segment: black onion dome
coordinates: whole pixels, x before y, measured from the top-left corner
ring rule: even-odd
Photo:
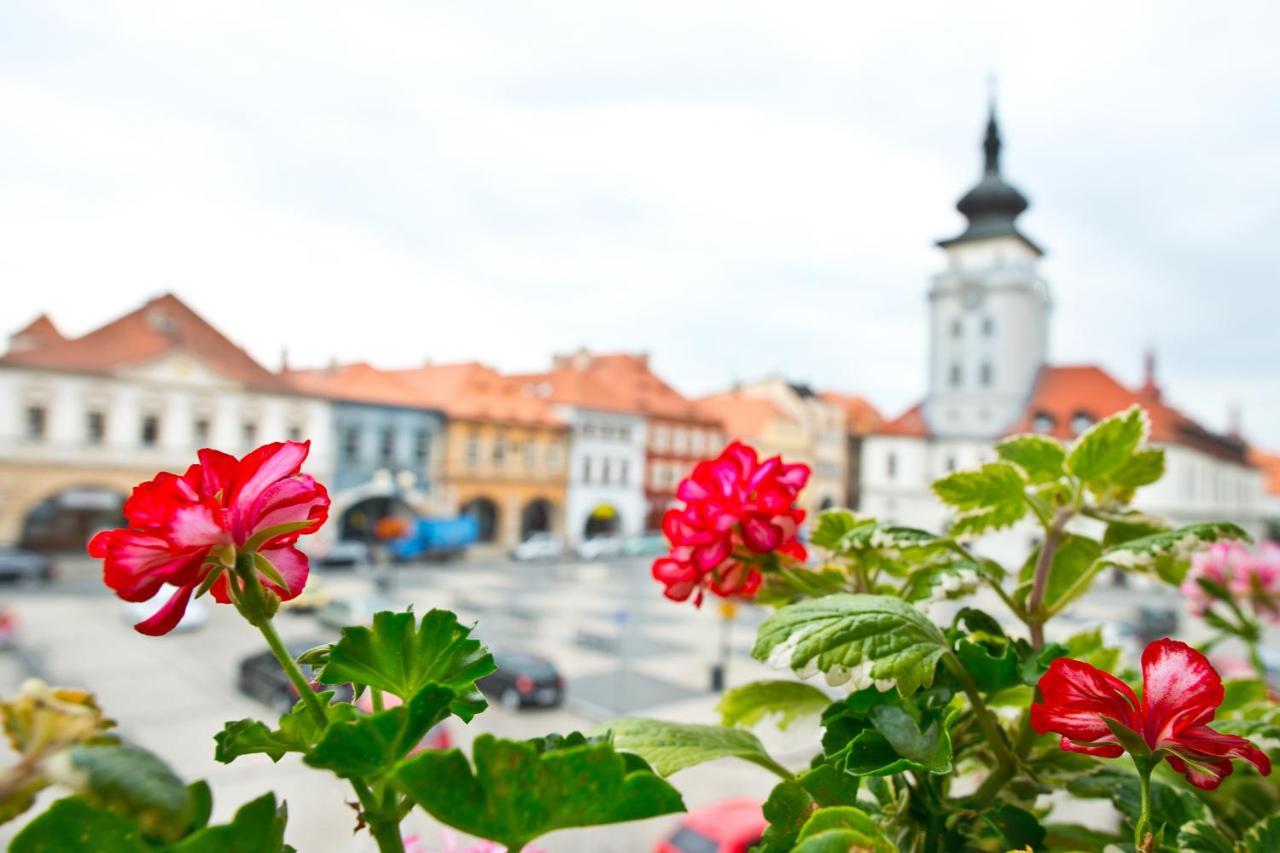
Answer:
[[[956,207],[969,221],[965,231],[956,237],[940,241],[938,245],[945,247],[982,239],[1007,236],[1013,236],[1022,240],[1038,253],[1042,254],[1043,250],[1018,230],[1015,219],[1029,207],[1028,199],[1002,177],[1000,170],[1000,155],[1002,144],[993,104],[990,113],[983,144],[984,156],[984,171],[980,181],[959,200]]]

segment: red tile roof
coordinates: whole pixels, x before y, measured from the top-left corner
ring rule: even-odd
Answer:
[[[927,437],[929,432],[923,416],[923,405],[918,403],[897,417],[883,423],[873,430],[873,434],[906,437]]]
[[[1280,454],[1269,453],[1253,448],[1249,452],[1249,462],[1262,471],[1264,492],[1280,498]]]
[[[66,340],[47,314],[42,313],[28,324],[10,335],[10,345],[16,350],[29,350],[52,345]]]
[[[828,391],[821,394],[822,399],[839,407],[845,412],[846,427],[849,433],[857,435],[865,434],[875,430],[885,421],[879,410],[863,397],[843,394]]]
[[[0,363],[92,373],[110,373],[121,367],[145,364],[175,352],[187,352],[199,358],[216,371],[247,386],[262,390],[287,391],[291,388],[279,377],[258,363],[245,351],[228,339],[173,294],[167,294],[150,300],[141,307],[78,338],[68,339],[59,336],[33,348],[12,350],[0,358]]]
[[[399,379],[390,372],[377,369],[364,361],[316,369],[290,370],[281,374],[288,383],[301,392],[330,399],[372,404],[408,407],[426,407],[413,386]]]
[[[768,398],[747,396],[735,391],[702,398],[696,401],[695,406],[703,418],[719,422],[729,439],[752,440],[761,436],[772,421],[779,419],[795,420]]]
[[[455,364],[429,365],[417,368],[388,371],[396,380],[412,387],[421,405],[442,409],[452,418],[525,424],[533,426],[562,427],[565,421],[555,412],[554,402],[545,397],[528,393],[491,368],[478,362],[464,362]]]

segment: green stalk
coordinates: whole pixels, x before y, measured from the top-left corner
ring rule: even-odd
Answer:
[[[297,691],[300,698],[323,731],[328,724],[328,717],[326,712],[305,676],[283,643],[273,624],[272,620],[268,618],[260,621],[256,624],[274,655],[283,668],[286,675]]]
[[[1151,821],[1151,807],[1150,776],[1154,765],[1148,760],[1139,759],[1135,755],[1134,760],[1140,780],[1140,814],[1135,827],[1135,838],[1134,842],[1135,850],[1139,853],[1151,853],[1154,846],[1154,836]]]
[[[1052,566],[1053,557],[1059,545],[1066,525],[1074,514],[1072,509],[1065,508],[1058,511],[1051,525],[1047,528],[1045,540],[1041,547],[1035,570],[1032,589],[1027,601],[1027,622],[1030,632],[1032,645],[1037,651],[1045,645],[1044,626],[1048,616],[1044,611],[1044,598],[1047,591],[1048,576]]]
[[[999,772],[1007,778],[1011,776],[1017,764],[1017,760],[1010,750],[1005,734],[992,713],[983,700],[973,679],[953,652],[948,651],[943,656],[944,663],[961,685],[968,698],[976,719],[992,750],[997,761],[997,768],[993,771],[992,776]]]

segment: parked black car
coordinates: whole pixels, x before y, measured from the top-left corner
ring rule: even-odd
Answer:
[[[511,709],[517,709],[529,706],[556,707],[562,704],[565,692],[565,682],[552,663],[545,658],[529,653],[495,653],[496,671],[477,682],[477,686],[485,694]]]
[[[297,692],[271,651],[267,650],[243,659],[239,667],[238,687],[241,692],[264,703],[280,713],[290,711],[299,698]],[[335,690],[334,702],[349,702],[352,698],[352,691],[349,683],[325,688]],[[288,651],[295,658],[311,648],[323,644],[325,639],[288,645]],[[310,666],[300,665],[303,673],[309,679],[313,679]]]
[[[0,546],[0,580],[37,580],[48,583],[56,577],[54,563],[48,556],[10,546]]]

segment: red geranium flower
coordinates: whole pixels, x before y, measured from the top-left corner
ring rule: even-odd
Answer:
[[[1143,691],[1141,702],[1124,682],[1079,660],[1056,658],[1038,684],[1044,700],[1031,706],[1031,724],[1041,734],[1052,731],[1062,735],[1060,746],[1066,750],[1107,757],[1118,757],[1127,750],[1107,720],[1135,733],[1154,756],[1167,758],[1169,764],[1199,789],[1214,790],[1233,769],[1231,759],[1245,759],[1266,776],[1271,770],[1268,756],[1243,737],[1216,732],[1208,727],[1225,695],[1220,676],[1201,653],[1181,642],[1165,638],[1149,644],[1142,655]],[[1141,747],[1126,735],[1124,740]]]
[[[669,554],[653,563],[653,576],[665,585],[664,595],[680,602],[693,595],[700,606],[706,588],[721,596],[752,597],[763,579],[753,556],[776,552],[804,560],[806,551],[795,535],[806,513],[795,506],[796,497],[810,476],[809,466],[783,463],[779,456],[760,461],[755,450],[735,440],[716,459],[699,462],[691,476],[680,483],[677,494],[686,506],[666,511],[662,527],[672,547]]]
[[[165,472],[136,487],[122,509],[130,527],[98,533],[87,546],[91,556],[104,560],[104,580],[120,598],[134,603],[151,599],[166,582],[178,588],[167,603],[149,618],[134,627],[149,636],[165,634],[179,623],[197,586],[210,579],[213,598],[222,603],[231,603],[226,574],[235,564],[238,552],[251,551],[270,565],[257,564],[262,585],[283,600],[293,598],[303,590],[309,571],[307,557],[294,546],[299,536],[317,531],[327,518],[330,501],[325,487],[299,470],[309,451],[309,441],[266,444],[240,459],[212,449],[199,450],[198,462],[180,476]],[[284,581],[283,586],[268,576],[272,571]]]

